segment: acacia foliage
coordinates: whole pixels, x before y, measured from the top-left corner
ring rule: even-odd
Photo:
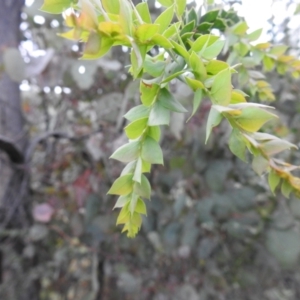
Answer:
[[[206,127],[206,142],[214,128],[219,125],[222,120],[226,119],[232,129],[229,141],[230,151],[242,160],[247,161],[247,149],[252,157],[252,167],[259,175],[268,174],[268,182],[273,193],[278,186],[287,198],[291,193],[300,196],[300,179],[291,173],[299,167],[283,162],[273,156],[296,146],[262,130],[263,125],[269,121],[277,118],[272,106],[255,102],[248,102],[247,97],[256,95],[262,101],[271,101],[275,100],[272,90],[262,73],[258,71],[260,65],[267,72],[276,69],[279,74],[291,73],[296,79],[300,74],[300,61],[294,57],[286,54],[287,47],[283,45],[272,45],[268,43],[254,43],[261,36],[261,30],[248,33],[248,24],[232,10],[215,9],[211,6],[203,5],[198,12],[193,8],[187,11],[185,0],[161,0],[157,1],[166,9],[153,21],[147,3],[143,2],[135,6],[131,0],[74,1],[70,0],[45,0],[41,9],[50,13],[62,13],[71,6],[73,12],[66,14],[65,23],[71,29],[61,34],[65,38],[85,42],[85,47],[82,55],[82,59],[97,59],[104,55],[114,46],[125,46],[131,49],[130,55],[131,63],[129,71],[134,79],[140,80],[140,94],[141,104],[127,112],[124,117],[130,122],[124,129],[129,142],[116,150],[110,157],[127,164],[108,192],[119,197],[114,208],[122,208],[116,223],[124,225],[122,232],[127,232],[128,237],[134,237],[140,229],[142,222],[142,215],[146,215],[145,199],[150,199],[151,187],[148,179],[144,174],[150,172],[152,164],[163,164],[163,154],[160,144],[161,126],[169,125],[171,112],[187,113],[186,109],[172,94],[170,87],[171,80],[176,79],[186,83],[194,92],[193,107],[189,120],[201,106],[202,98],[207,97],[212,101]],[[233,77],[236,73],[240,84],[248,93],[233,87]],[[148,55],[155,46],[159,49],[158,54],[154,56]]]

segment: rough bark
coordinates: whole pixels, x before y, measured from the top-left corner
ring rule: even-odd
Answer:
[[[25,158],[27,142],[24,119],[22,114],[19,84],[13,81],[3,69],[3,53],[8,48],[18,48],[20,40],[20,33],[19,28],[24,0],[2,0],[0,8],[0,64],[1,68],[0,75],[0,269],[0,299],[25,300],[35,300],[39,299],[39,284],[38,279],[34,276],[32,271],[37,263],[35,256],[29,259],[24,258],[22,254],[27,244],[26,236],[24,236],[24,230],[28,229],[31,223],[30,216],[30,210],[28,193],[29,187],[29,178]],[[16,235],[10,235],[13,231]]]
[[[9,223],[8,217],[14,215],[16,211],[20,209],[16,203],[21,201],[20,196],[25,193],[21,189],[24,176],[24,166],[22,169],[23,155],[26,145],[26,135],[24,131],[24,119],[22,115],[19,87],[18,83],[11,80],[4,70],[0,76],[0,136],[1,164],[0,173],[1,183],[0,190],[1,208],[6,220],[5,223]],[[19,28],[21,11],[24,4],[24,0],[5,0],[1,3],[0,14],[0,65],[3,66],[3,54],[6,49],[11,47],[16,48],[19,46],[20,38]],[[3,217],[0,221],[3,224]],[[4,157],[3,153],[7,154]]]

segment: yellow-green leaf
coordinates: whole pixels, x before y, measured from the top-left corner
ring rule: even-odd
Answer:
[[[148,119],[148,117],[143,117],[145,118],[138,119],[132,122],[128,125],[124,129],[128,138],[131,139],[135,139],[141,136],[147,125]]]
[[[224,70],[229,68],[230,66],[225,62],[217,60],[211,60],[206,66],[206,70],[208,74],[213,75],[215,75]]]
[[[136,205],[135,212],[141,214],[147,215],[146,205],[145,204],[143,200],[139,198]]]
[[[120,8],[120,0],[101,0],[103,6],[106,12],[113,14],[119,14]]]
[[[249,27],[248,26],[246,22],[242,21],[238,23],[234,26],[232,28],[233,33],[237,34],[235,35],[239,35],[241,36],[245,34]]]
[[[234,117],[234,121],[243,129],[250,132],[255,132],[259,130],[265,123],[272,119],[277,118],[277,116],[265,110],[255,107],[247,107],[242,110],[242,114],[238,116]]]
[[[199,89],[205,89],[205,88],[204,84],[200,81],[189,77],[185,77],[187,83],[193,90],[194,91],[198,90]]]
[[[127,174],[116,179],[112,186],[108,192],[108,194],[121,195],[126,195],[132,192],[133,188],[132,174]]]
[[[212,106],[208,117],[206,128],[206,138],[205,142],[206,144],[213,128],[214,127],[218,125],[219,125],[223,118],[222,114]]]
[[[193,101],[193,108],[191,116],[188,118],[187,122],[192,118],[198,109],[201,104],[203,97],[203,93],[202,89],[199,89],[195,91]]]
[[[103,36],[102,37],[98,34],[92,32],[89,37],[87,42],[85,46],[82,58],[85,59],[94,59],[99,58],[106,54],[111,48],[113,46],[113,42],[109,37]]]
[[[207,72],[202,60],[193,50],[189,58],[189,60],[190,67],[191,67],[196,78],[197,79],[201,80],[205,80],[207,75]]]
[[[216,42],[220,38],[217,36],[210,35],[206,34],[208,35],[201,35],[196,41],[192,43],[191,47],[192,51],[196,52],[200,52],[200,51],[205,49],[205,47],[208,47]]]
[[[152,137],[154,140],[159,141],[161,136],[161,131],[159,126],[151,126],[149,127],[148,128],[148,136]]]
[[[214,79],[211,90],[211,94],[212,102],[219,105],[226,106],[230,103],[232,90],[231,79],[231,73],[230,69],[225,69],[217,74]]]
[[[140,87],[141,99],[142,103],[146,106],[148,106],[152,105],[155,100],[156,102],[156,98],[160,87],[156,84],[148,84],[141,80]]]
[[[135,34],[140,43],[144,43],[151,40],[157,33],[159,29],[159,25],[153,24],[142,24],[141,26],[140,24],[136,30]]]
[[[137,5],[136,8],[142,19],[145,23],[149,23],[150,24],[152,23],[151,16],[148,5],[146,2],[142,2]],[[111,0],[106,0],[109,1]],[[120,0],[116,0],[118,1]]]
[[[55,14],[59,14],[63,12],[65,10],[70,7],[73,1],[74,0],[44,0],[44,2],[40,10],[50,13]]]
[[[280,178],[275,172],[271,171],[270,173],[269,171],[268,177],[268,181],[270,188],[273,193],[275,192],[276,188],[280,182]]]
[[[172,4],[171,5],[170,7],[169,7],[163,12],[158,16],[154,23],[154,24],[158,24],[160,25],[159,32],[160,33],[162,34],[169,26],[173,18],[174,14],[174,8]]]

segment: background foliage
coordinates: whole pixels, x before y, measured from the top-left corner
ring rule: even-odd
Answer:
[[[209,101],[202,102],[202,109],[185,125],[185,115],[172,112],[170,130],[163,130],[161,146],[164,152],[165,166],[154,166],[149,178],[153,188],[151,202],[147,202],[148,214],[140,233],[133,241],[121,235],[115,225],[114,198],[105,195],[113,181],[120,174],[122,166],[117,162],[108,159],[111,153],[128,140],[122,130],[125,122],[122,116],[129,108],[139,104],[138,84],[129,77],[126,67],[130,62],[125,48],[114,48],[107,56],[96,61],[78,60],[83,44],[68,41],[57,36],[65,27],[60,15],[49,15],[37,10],[43,1],[35,0],[31,6],[25,7],[20,28],[23,36],[20,51],[26,64],[16,63],[18,53],[11,51],[12,76],[21,82],[23,112],[30,134],[35,142],[31,162],[31,194],[34,223],[28,230],[10,230],[8,234],[11,238],[21,237],[25,246],[22,253],[17,253],[9,242],[3,242],[0,247],[5,256],[5,276],[0,288],[0,295],[5,299],[19,299],[23,288],[15,289],[15,285],[24,286],[33,279],[40,279],[41,288],[40,299],[202,299],[300,299],[299,274],[300,235],[299,231],[300,203],[293,195],[289,201],[280,195],[275,196],[270,192],[266,178],[257,176],[249,166],[232,155],[228,148],[228,126],[224,123],[213,130],[213,134],[205,147],[206,121],[210,107]],[[267,129],[292,142],[299,141],[300,112],[298,80],[271,72],[266,75],[276,97],[275,105],[281,121],[271,123]],[[298,43],[287,19],[281,24],[272,24],[271,36],[278,42],[281,31],[284,43],[290,45],[290,51],[297,55]],[[172,84],[174,96],[187,106],[192,100],[192,92],[179,82]],[[283,153],[283,158],[300,166],[299,151]],[[23,273],[23,265],[33,257],[37,262],[28,275]],[[153,16],[159,13],[150,0]]]

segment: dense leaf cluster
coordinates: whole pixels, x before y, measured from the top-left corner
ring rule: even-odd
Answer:
[[[134,237],[140,229],[142,222],[142,215],[147,213],[144,199],[149,199],[151,195],[150,183],[144,173],[151,172],[151,164],[163,164],[163,156],[160,144],[160,126],[169,125],[171,112],[187,113],[188,112],[172,94],[170,87],[172,80],[176,79],[186,83],[194,92],[192,117],[200,106],[203,98],[208,97],[212,102],[206,126],[206,142],[214,128],[225,118],[232,128],[229,140],[229,149],[240,159],[247,161],[246,149],[253,156],[252,167],[259,174],[269,173],[268,179],[272,192],[280,183],[282,193],[288,197],[290,193],[300,194],[300,179],[292,174],[296,167],[276,159],[274,155],[296,146],[273,135],[260,131],[263,125],[277,117],[272,111],[272,107],[264,104],[247,102],[248,94],[234,87],[232,77],[236,72],[240,82],[251,96],[258,95],[260,100],[271,101],[275,99],[270,86],[256,67],[263,64],[265,71],[277,70],[280,75],[290,71],[294,77],[299,77],[300,62],[292,56],[286,55],[286,46],[273,46],[269,43],[252,44],[260,37],[260,30],[247,34],[248,24],[233,12],[216,9],[205,13],[205,6],[198,12],[186,9],[186,2],[182,0],[159,0],[166,9],[153,21],[150,14],[148,5],[145,1],[135,6],[130,0],[75,1],[67,0],[45,0],[42,10],[52,13],[63,13],[68,7],[73,7],[73,12],[66,15],[65,23],[72,29],[60,35],[66,38],[85,42],[82,59],[95,59],[104,55],[114,46],[122,45],[131,49],[131,66],[129,70],[133,77],[140,80],[140,91],[141,105],[131,109],[124,117],[130,122],[124,129],[129,141],[113,153],[111,157],[127,164],[119,177],[107,193],[120,196],[115,206],[121,210],[116,224],[124,224],[123,231],[127,231],[129,237]],[[154,56],[149,55],[153,47],[158,47],[159,53]],[[218,30],[216,34],[212,34],[212,30]],[[229,58],[224,59],[229,52]]]

